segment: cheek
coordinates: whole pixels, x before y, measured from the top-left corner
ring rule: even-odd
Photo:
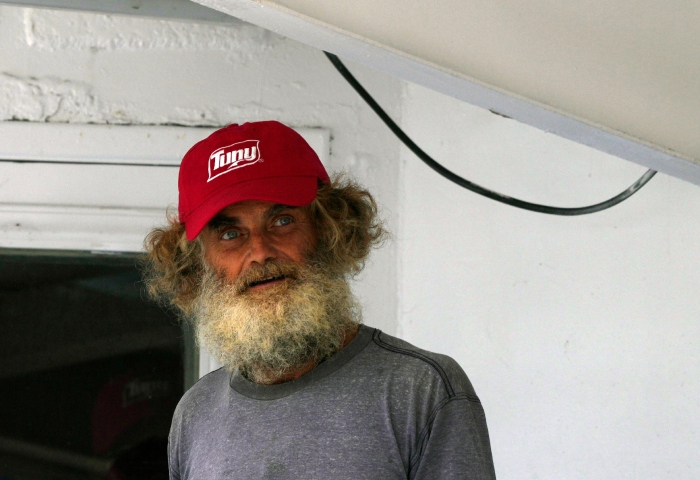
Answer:
[[[213,255],[209,249],[206,249],[204,253],[204,260],[205,262],[211,269],[216,270],[217,266],[217,262],[214,255]]]
[[[221,255],[218,254],[214,249],[210,247],[205,249],[204,255],[204,259],[206,263],[213,271],[218,272],[222,267]]]
[[[311,257],[312,257],[315,252],[316,246],[316,238],[304,232],[299,232],[299,233],[284,239],[277,246],[277,250],[282,258],[286,257],[287,259],[297,263],[303,263]]]
[[[229,281],[233,281],[239,275],[241,268],[240,262],[237,262],[233,256],[224,254],[218,251],[214,248],[205,250],[204,259],[208,266],[220,277],[224,277]]]
[[[240,265],[235,265],[230,262],[214,262],[208,264],[212,269],[218,278],[224,280],[228,283],[234,283],[240,274],[241,270]]]
[[[316,229],[308,229],[303,232],[301,236],[299,244],[298,255],[302,258],[309,258],[315,254],[318,246],[318,235]]]

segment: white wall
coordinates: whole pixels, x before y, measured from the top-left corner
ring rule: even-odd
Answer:
[[[263,119],[277,119],[296,127],[324,127],[332,131],[330,170],[351,172],[375,192],[383,205],[391,228],[395,225],[398,173],[398,143],[389,141],[374,115],[344,82],[321,52],[244,23],[228,26],[0,6],[0,121],[52,122],[216,126]],[[356,288],[365,305],[366,322],[388,331],[396,331],[396,282],[394,246],[390,245],[375,256]],[[389,110],[395,111],[400,101],[401,82],[358,66],[352,68]],[[123,195],[129,195],[128,186],[124,186]]]
[[[694,186],[660,174],[628,201],[602,213],[582,217],[557,217],[523,211],[481,198],[440,178],[405,149],[402,153],[400,229],[397,235],[399,262],[399,334],[413,343],[454,356],[468,373],[486,409],[498,478],[503,479],[700,479],[700,297],[696,291],[700,280],[700,190]],[[485,186],[522,199],[563,206],[579,206],[603,200],[627,188],[645,169],[418,87],[407,84],[402,104],[403,126],[415,140],[449,168]]]

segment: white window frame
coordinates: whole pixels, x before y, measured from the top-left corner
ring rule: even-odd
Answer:
[[[63,250],[77,250],[97,252],[141,252],[144,235],[152,228],[165,222],[165,209],[177,203],[177,188],[174,180],[163,186],[161,177],[167,171],[170,178],[176,177],[180,159],[193,144],[211,133],[215,129],[168,126],[129,126],[61,124],[18,122],[0,122],[0,248]],[[323,163],[327,164],[329,153],[329,130],[320,128],[305,128],[297,130],[318,153]],[[147,186],[139,191],[129,191],[122,200],[115,189],[124,187],[105,188],[115,174],[127,170],[135,172],[131,179],[145,182]],[[64,191],[52,183],[55,199],[42,195],[47,187],[35,173],[43,165],[52,171],[53,178],[64,176],[68,181]],[[100,187],[93,187],[96,177],[100,177]],[[75,182],[76,177],[85,176],[84,181]],[[143,180],[143,176],[150,177],[153,181]]]

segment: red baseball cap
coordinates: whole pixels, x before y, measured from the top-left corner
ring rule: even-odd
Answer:
[[[179,170],[179,220],[185,224],[187,239],[193,241],[207,224],[219,211],[232,204],[248,200],[266,201],[293,206],[309,205],[316,196],[318,181],[325,183],[330,181],[327,173],[316,153],[300,135],[292,129],[276,121],[262,121],[229,126],[218,130],[193,146],[184,156]]]

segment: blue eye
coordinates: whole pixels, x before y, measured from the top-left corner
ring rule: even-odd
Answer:
[[[285,226],[290,224],[291,222],[292,224],[292,219],[289,217],[280,217],[280,218],[276,220],[274,225],[277,226]]]
[[[230,230],[225,232],[221,235],[221,239],[226,240],[232,240],[238,237],[239,236],[239,232],[235,230]]]

